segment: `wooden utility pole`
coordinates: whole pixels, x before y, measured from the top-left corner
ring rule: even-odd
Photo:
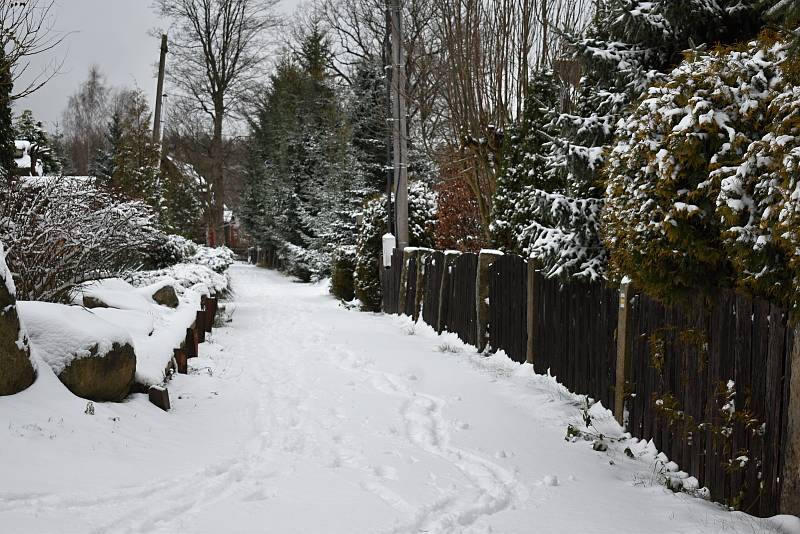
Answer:
[[[160,147],[161,139],[162,106],[163,98],[163,91],[165,72],[166,55],[168,51],[168,39],[165,33],[161,40],[160,59],[158,77],[157,91],[155,103],[154,123],[153,132],[153,142]]]
[[[401,250],[408,246],[409,242],[408,221],[407,144],[406,97],[406,77],[403,44],[400,0],[387,0],[391,3],[389,9],[390,29],[392,40],[392,57],[393,129],[393,157],[394,170],[396,226],[397,245]]]

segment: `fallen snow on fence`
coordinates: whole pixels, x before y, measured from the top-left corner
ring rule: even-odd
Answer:
[[[514,363],[501,353],[485,358],[450,334],[438,336],[427,326],[402,318],[346,310],[330,297],[324,284],[301,285],[256,267],[236,265],[232,269],[238,311],[231,326],[216,330],[199,358],[190,361],[190,374],[176,376],[170,384],[171,412],[162,412],[138,394],[124,404],[95,404],[92,415],[86,414],[86,402],[66,394],[53,375],[45,375],[22,394],[0,399],[0,458],[5,458],[0,479],[0,526],[11,532],[240,532],[351,533],[355,532],[650,533],[780,533],[777,522],[726,511],[701,499],[671,492],[658,482],[662,470],[680,479],[665,457],[659,462],[648,443],[635,444],[632,459],[613,441],[605,451],[593,451],[593,441],[565,441],[568,424],[582,426],[581,398],[566,391],[553,378],[533,374],[529,366]],[[596,430],[614,438],[621,432],[610,413],[597,404],[589,410]],[[797,523],[783,517],[786,532],[800,532]]]

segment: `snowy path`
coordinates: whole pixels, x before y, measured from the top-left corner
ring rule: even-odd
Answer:
[[[232,270],[237,306],[232,325],[216,331],[187,377],[180,376],[169,386],[174,410],[165,415],[140,395],[121,405],[98,405],[94,416],[83,414],[86,402],[64,394],[53,380],[40,380],[26,393],[0,401],[0,532],[342,532],[656,533],[777,532],[766,522],[741,514],[730,514],[705,501],[671,493],[653,481],[652,461],[630,459],[617,450],[592,452],[590,442],[567,443],[564,439],[567,423],[580,417],[574,398],[551,381],[501,357],[484,358],[470,352],[453,337],[439,338],[428,328],[403,319],[344,310],[319,286],[296,284],[272,272],[238,264]],[[611,424],[605,411],[599,424]]]

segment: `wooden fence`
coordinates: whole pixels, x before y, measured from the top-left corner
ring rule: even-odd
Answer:
[[[678,307],[665,307],[641,292],[632,297],[629,310],[630,393],[627,397],[628,429],[633,435],[654,440],[656,446],[710,489],[712,499],[756,515],[768,516],[778,513],[781,494],[781,477],[786,437],[790,354],[794,341],[786,311],[761,300],[756,300],[722,289],[715,298]]]
[[[800,512],[800,365],[792,372],[792,361],[800,361],[800,341],[785,309],[726,290],[711,298],[679,306],[665,306],[641,292],[597,282],[564,282],[544,277],[529,261],[514,255],[491,256],[409,249],[394,253],[391,268],[382,271],[384,312],[420,317],[438,331],[450,331],[469,344],[503,350],[515,361],[532,363],[537,372],[550,373],[573,392],[587,394],[610,408],[633,436],[654,441],[654,445],[710,490],[712,499],[758,516]]]

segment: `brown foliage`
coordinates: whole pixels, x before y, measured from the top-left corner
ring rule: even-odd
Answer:
[[[436,186],[438,222],[436,229],[436,247],[440,249],[451,249],[466,252],[476,252],[485,246],[478,203],[469,186],[465,180],[458,176],[445,178],[441,183]]]

